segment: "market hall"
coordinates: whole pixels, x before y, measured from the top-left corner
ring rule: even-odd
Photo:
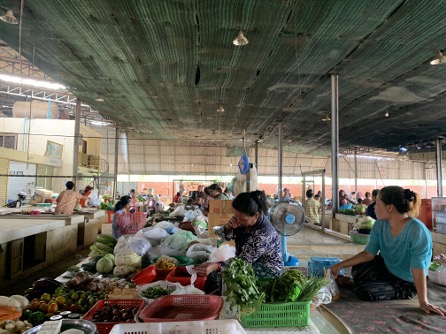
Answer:
[[[133,321],[138,324],[118,325],[114,332],[143,326],[149,331],[155,322],[167,330],[175,325],[165,309],[150,317],[162,299],[142,297],[137,275],[146,277],[158,292],[169,290],[172,276],[179,275],[186,288],[191,283],[185,268],[204,271],[199,262],[212,262],[210,275],[198,275],[194,287],[206,294],[185,294],[181,302],[211,302],[214,313],[191,324],[190,332],[200,332],[192,324],[234,332],[256,332],[255,326],[277,332],[292,328],[315,333],[333,332],[370,333],[398,331],[410,333],[426,329],[444,332],[444,317],[424,314],[426,310],[442,313],[443,299],[446,210],[442,181],[444,70],[442,15],[446,5],[443,1],[235,1],[50,1],[2,0],[0,18],[0,109],[4,117],[0,118],[0,201],[4,206],[0,220],[0,289],[5,305],[22,311],[6,309],[7,331],[22,332],[53,316],[68,317],[67,311],[82,318],[92,331],[109,332],[113,329],[95,317],[99,311],[128,308],[111,323]],[[390,258],[381,252],[389,272],[418,288],[412,299],[393,299],[402,293],[378,288],[378,299],[392,299],[370,303],[360,300],[355,272],[348,265],[336,279],[341,294],[322,293],[302,302],[307,282],[320,284],[325,270],[359,253],[374,251],[378,227],[396,228],[401,226],[417,227],[426,240],[423,258],[433,255],[428,267],[414,259],[414,276],[394,270]],[[280,300],[281,293],[265,294],[266,282],[252,281],[258,296],[245,298],[240,317],[228,313],[226,306],[242,290],[224,282],[235,266],[252,265],[256,277],[277,267],[248,262],[253,236],[281,250],[284,266],[279,276],[269,278],[277,287],[291,276],[300,287],[290,292],[291,301]],[[39,274],[31,300],[8,298],[19,281]],[[121,229],[129,244],[137,243],[139,255],[115,256],[127,247],[116,247],[110,238],[114,225]],[[369,219],[359,201],[375,190],[376,218]],[[80,199],[66,214],[51,214],[68,199]],[[250,230],[250,239],[234,232],[234,240],[225,240],[230,228]],[[188,321],[185,304],[174,311],[175,321]],[[63,263],[71,263],[46,280],[48,269]],[[401,195],[401,202],[385,197],[390,190]],[[421,204],[417,220],[411,218],[414,204]],[[219,259],[214,258],[226,249],[234,251],[236,261],[225,252]],[[253,193],[238,206],[240,194]],[[336,299],[324,305],[321,295]],[[23,295],[34,283],[13,294]],[[132,295],[129,305],[118,301]],[[255,320],[267,313],[272,320]],[[281,307],[293,308],[289,317]]]

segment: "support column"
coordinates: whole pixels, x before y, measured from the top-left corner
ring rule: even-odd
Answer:
[[[114,162],[114,176],[113,195],[113,199],[116,200],[117,192],[117,179],[118,171],[118,167],[119,143],[119,129],[120,128],[116,127],[115,132],[115,143]]]
[[[436,165],[437,185],[437,197],[443,197],[443,186],[442,159],[442,142],[444,138],[443,137],[439,137],[437,138],[436,139]]]
[[[339,162],[338,156],[339,150],[339,110],[338,87],[338,74],[331,74],[332,98],[332,105],[331,118],[332,122],[331,133],[331,139],[332,144],[331,151],[331,155],[332,183],[332,215],[334,219],[335,214],[338,210],[339,202],[339,194],[338,190],[339,186],[338,172]]]
[[[256,140],[255,143],[255,163],[257,171],[257,174],[259,170],[258,163],[258,140]]]
[[[283,172],[282,168],[283,146],[283,123],[279,121],[278,126],[278,134],[279,138],[278,149],[278,197],[279,201],[282,200],[282,178]]]
[[[320,200],[321,206],[321,226],[323,232],[325,229],[325,169],[322,173],[322,191]]]
[[[81,106],[81,102],[79,98],[76,100],[75,119],[74,137],[73,158],[73,181],[76,187],[77,183],[78,169],[78,162],[79,146],[82,142],[82,140],[80,134],[80,124]]]
[[[355,185],[355,192],[357,196],[358,190],[358,182],[357,178],[358,172],[357,174],[358,169],[357,162],[357,147],[355,147],[354,150],[354,167],[355,179],[354,177]]]

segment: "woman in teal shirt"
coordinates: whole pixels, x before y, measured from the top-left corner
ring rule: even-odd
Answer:
[[[331,267],[331,270],[336,278],[341,268],[353,266],[352,271],[354,286],[354,292],[359,298],[370,301],[388,299],[408,299],[418,293],[419,307],[427,313],[433,312],[442,315],[446,315],[446,309],[432,305],[428,302],[426,277],[432,256],[432,238],[430,232],[422,222],[410,215],[416,216],[418,212],[419,202],[417,194],[410,190],[395,186],[389,186],[380,190],[376,200],[375,212],[378,219],[375,223],[371,232],[369,242],[364,251]]]

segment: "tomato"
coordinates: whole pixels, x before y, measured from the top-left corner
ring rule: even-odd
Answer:
[[[53,301],[55,302],[50,302],[48,305],[48,312],[50,313],[54,313],[55,315],[58,311],[58,306],[57,302]]]

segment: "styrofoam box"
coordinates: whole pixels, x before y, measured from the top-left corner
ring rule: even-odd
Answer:
[[[428,273],[429,280],[433,282],[434,283],[444,286],[446,286],[446,273],[444,272],[437,272],[429,270]]]
[[[184,334],[194,334],[198,333],[215,334],[246,334],[246,331],[241,326],[237,320],[213,320],[211,321],[199,321],[177,322],[142,323],[128,324],[118,324],[114,326],[110,332],[110,334],[175,334],[179,333]]]
[[[335,264],[340,262],[342,261],[338,258],[318,257],[310,257],[309,261],[308,262],[308,276],[316,276],[323,277],[324,275],[324,269],[326,270]],[[339,272],[340,276],[344,274],[344,270],[343,269]]]

